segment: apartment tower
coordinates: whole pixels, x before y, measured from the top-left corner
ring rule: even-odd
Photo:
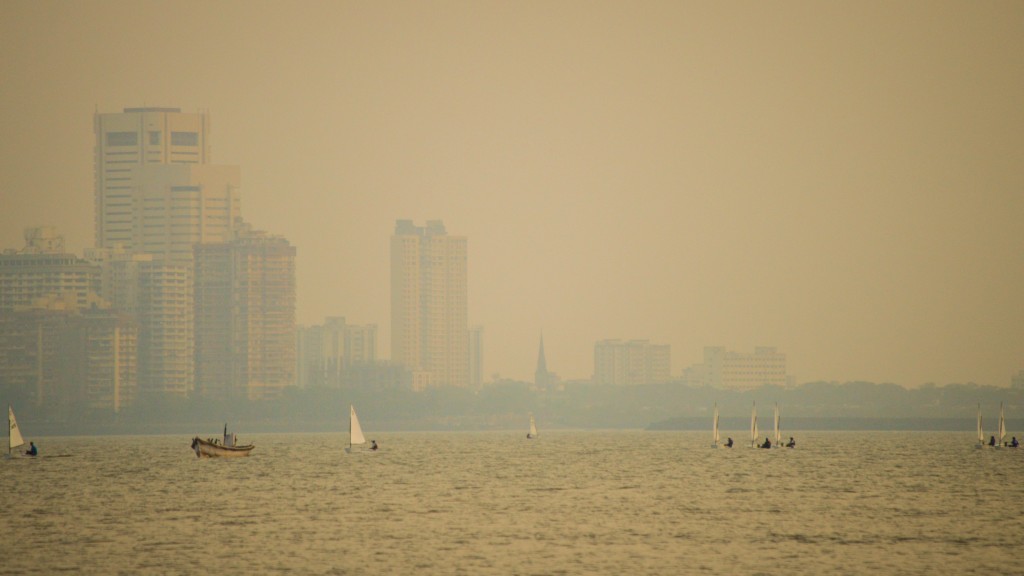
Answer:
[[[253,230],[245,225],[238,227],[235,238],[231,242],[195,244],[195,345],[196,387],[201,394],[219,397],[246,397],[253,400],[275,397],[287,387],[296,385],[296,339],[295,316],[296,302],[295,249],[285,238]]]
[[[412,371],[413,389],[441,386],[467,387],[469,383],[469,351],[467,287],[467,241],[465,237],[448,235],[441,220],[427,221],[426,226],[416,226],[409,220],[398,220],[391,241],[391,359]]]

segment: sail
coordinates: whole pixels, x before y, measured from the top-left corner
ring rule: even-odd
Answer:
[[[25,443],[18,427],[12,407],[9,405],[9,450],[21,446]]]
[[[775,446],[777,447],[781,446],[780,414],[780,411],[776,402],[774,412],[774,438]]]
[[[718,442],[720,441],[719,424],[719,411],[716,403],[714,407],[713,426],[713,445],[717,446]]]
[[[1001,446],[1006,433],[1003,406],[1001,401],[1000,407],[1000,411],[998,425],[998,430],[997,445]]]
[[[978,404],[977,421],[978,446],[984,445],[985,440],[984,436],[982,414],[981,415],[980,403]]]
[[[350,445],[360,444],[364,444],[366,441],[361,428],[354,406],[350,406]]]
[[[537,437],[538,434],[536,426],[535,419],[532,413],[530,415],[529,435],[532,437]]]
[[[759,435],[757,423],[756,402],[752,408],[751,427],[751,442],[752,446],[757,446],[759,439]]]

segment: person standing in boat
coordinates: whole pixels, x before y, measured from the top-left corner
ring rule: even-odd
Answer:
[[[25,451],[25,454],[29,456],[37,456],[38,454],[38,450],[34,443],[35,442],[30,442],[30,446],[29,450]]]
[[[994,435],[990,437],[989,446],[995,446],[996,444],[995,438]]]

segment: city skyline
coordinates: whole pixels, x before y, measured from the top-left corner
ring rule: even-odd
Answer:
[[[672,346],[672,374],[699,362],[705,345],[744,351],[771,345],[784,352],[797,380],[862,380],[902,384],[969,382],[1006,386],[1024,365],[1024,347],[1014,329],[1024,321],[1024,243],[1015,229],[1023,212],[1024,65],[1021,4],[966,5],[958,3],[745,6],[743,10],[689,3],[512,5],[408,4],[399,12],[384,6],[306,4],[300,10],[240,3],[189,4],[155,17],[158,7],[45,3],[0,5],[0,71],[11,88],[0,95],[0,184],[6,208],[0,214],[0,247],[17,248],[24,228],[54,225],[76,255],[93,245],[93,114],[153,105],[209,112],[215,161],[239,167],[247,221],[285,237],[297,248],[298,322],[312,325],[334,315],[381,327],[382,356],[390,358],[387,237],[395,219],[439,220],[468,239],[468,321],[485,328],[485,381],[494,373],[529,382],[535,369],[538,334],[544,333],[547,367],[567,380],[591,376],[594,342],[611,338],[644,339]],[[301,33],[273,25],[287,17]]]

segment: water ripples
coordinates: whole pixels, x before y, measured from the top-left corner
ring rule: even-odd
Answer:
[[[377,434],[383,450],[376,454],[344,454],[341,434],[256,436],[253,457],[234,460],[200,460],[193,457],[185,437],[43,439],[43,449],[71,453],[73,457],[4,461],[0,466],[5,490],[1,498],[8,537],[0,574],[214,574],[827,574],[1018,574],[1017,559],[1023,532],[1024,450],[974,450],[969,433],[803,433],[796,450],[710,449],[705,435],[687,432],[549,432],[530,442],[517,433]]]

